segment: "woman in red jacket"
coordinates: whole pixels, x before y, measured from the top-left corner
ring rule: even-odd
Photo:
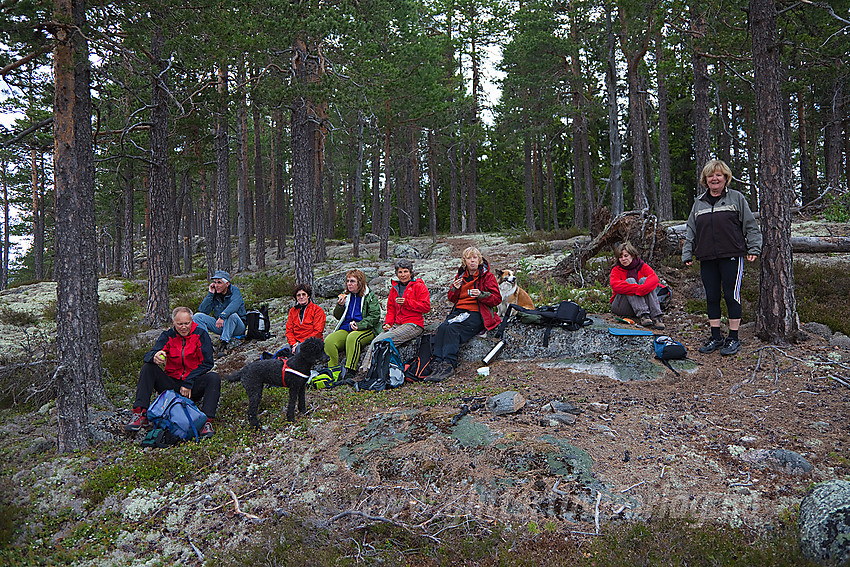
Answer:
[[[286,323],[286,334],[288,345],[293,353],[298,345],[308,338],[314,337],[322,340],[326,322],[326,315],[322,308],[312,302],[312,288],[309,284],[303,283],[296,286],[293,291],[293,296],[297,303],[289,310]]]
[[[662,319],[662,312],[656,290],[659,284],[659,280],[653,269],[639,258],[636,248],[629,242],[618,244],[614,249],[614,257],[616,264],[612,269],[610,275],[610,284],[614,293],[611,299],[611,310],[614,314],[624,317],[638,317],[643,326],[662,330],[666,327]]]
[[[448,291],[448,299],[455,305],[446,320],[439,326],[432,340],[432,374],[424,379],[431,381],[441,381],[451,376],[458,363],[457,357],[460,346],[485,329],[492,330],[500,324],[501,320],[495,311],[502,299],[496,278],[489,270],[488,264],[476,247],[469,247],[463,251],[461,265]]]
[[[361,363],[361,371],[368,372],[374,346],[377,342],[388,338],[392,339],[396,346],[417,338],[424,332],[424,314],[431,310],[430,292],[422,279],[416,279],[412,262],[407,259],[398,259],[395,264],[397,280],[391,281],[391,288],[387,302],[386,315],[383,331],[370,344]]]

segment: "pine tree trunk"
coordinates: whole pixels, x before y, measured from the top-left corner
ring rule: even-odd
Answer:
[[[411,142],[410,167],[411,165],[410,184],[409,208],[411,219],[411,232],[412,236],[420,236],[420,169],[419,158],[418,129],[412,126],[410,130]]]
[[[645,95],[641,89],[640,72],[639,66],[644,54],[640,51],[627,54],[627,75],[629,106],[629,126],[631,134],[634,205],[634,209],[646,209],[649,205],[647,196],[648,188],[647,169],[646,165],[648,157],[645,144],[647,124],[645,114]]]
[[[354,257],[359,257],[359,252],[360,236],[362,228],[362,219],[363,195],[362,186],[364,151],[364,141],[363,137],[364,125],[364,117],[361,109],[359,110],[357,120],[355,161],[354,165],[355,169],[353,183],[353,198],[354,206],[352,228],[353,251],[352,253]]]
[[[40,281],[44,279],[44,235],[45,230],[43,194],[39,174],[40,170],[37,158],[39,152],[34,147],[31,151],[31,183],[33,212],[33,261],[36,280]]]
[[[571,151],[573,170],[573,214],[574,216],[573,225],[578,228],[584,228],[589,226],[591,219],[586,219],[585,214],[583,173],[584,169],[583,164],[581,137],[580,120],[578,116],[574,114],[572,122],[572,138]]]
[[[56,30],[54,53],[54,183],[57,214],[55,232],[55,278],[57,282],[57,349],[59,364],[56,374],[57,388],[58,445],[59,452],[84,451],[89,445],[88,422],[88,407],[95,403],[108,403],[102,383],[100,329],[97,305],[97,263],[94,204],[95,190],[91,123],[90,74],[87,42],[83,36],[68,26]],[[54,16],[57,21],[72,22],[77,30],[85,27],[85,7],[83,1],[57,0],[54,5]]]
[[[246,93],[244,87],[246,80],[244,58],[240,55],[237,70],[237,86],[236,94],[237,104],[236,115],[237,197],[237,271],[246,271],[250,263],[249,209],[252,205],[249,194],[248,179],[248,143],[247,110]]]
[[[210,274],[216,270],[231,271],[232,262],[231,255],[231,245],[229,171],[228,125],[227,105],[226,101],[228,94],[228,73],[226,65],[220,65],[217,70],[219,105],[215,128],[216,178],[216,214],[214,227],[216,236],[215,259],[215,264],[207,267]]]
[[[448,155],[450,170],[450,192],[449,199],[450,203],[449,220],[449,232],[453,235],[460,233],[458,198],[458,180],[457,147],[457,140],[450,140],[451,145],[448,150]]]
[[[552,148],[553,140],[550,140],[546,148],[546,191],[548,198],[550,213],[550,217],[552,220],[552,226],[553,230],[559,230],[558,209],[558,203],[555,192],[554,183],[554,170],[552,156]]]
[[[804,205],[810,202],[817,197],[817,189],[811,175],[810,164],[808,133],[808,119],[802,89],[799,89],[796,94],[798,125],[798,140],[800,152],[800,170],[802,201]]]
[[[252,112],[254,131],[254,174],[255,196],[255,233],[256,241],[255,254],[257,269],[262,271],[266,266],[265,260],[266,250],[266,213],[268,209],[266,199],[262,149],[262,121],[258,101],[254,100],[252,106]]]
[[[436,216],[437,200],[436,189],[437,185],[436,146],[433,129],[428,129],[428,168],[429,190],[429,232],[432,237],[432,242],[436,244],[437,236],[437,220]]]
[[[695,180],[700,180],[702,169],[710,158],[710,125],[709,102],[709,83],[706,59],[701,54],[701,40],[705,35],[705,18],[699,7],[692,5],[690,9],[691,21],[691,30],[694,38],[693,55],[694,95],[694,145],[696,168]]]
[[[661,220],[669,220],[673,219],[672,198],[672,182],[669,140],[668,103],[668,93],[664,66],[666,62],[664,55],[663,39],[660,33],[656,38],[656,57],[658,92],[658,101],[659,107],[658,111],[659,163],[659,190],[657,214]]]
[[[122,221],[123,231],[121,253],[121,269],[122,277],[126,279],[132,279],[135,277],[134,252],[134,213],[135,175],[133,161],[128,159],[120,169],[120,178],[123,183],[122,199],[123,201],[123,217]]]
[[[371,166],[371,232],[376,235],[380,234],[381,226],[381,218],[380,181],[380,165],[381,157],[380,144],[377,140],[372,151]]]
[[[150,219],[147,242],[148,300],[144,323],[151,327],[161,326],[169,320],[169,300],[168,279],[170,267],[171,220],[170,218],[173,205],[169,196],[168,142],[168,118],[167,95],[160,74],[161,69],[160,62],[161,52],[164,40],[160,29],[155,29],[152,41],[151,54],[155,71],[151,85],[151,118],[150,135],[151,155],[149,201]]]
[[[761,340],[775,343],[794,342],[801,338],[794,291],[792,255],[790,240],[791,217],[790,208],[793,193],[789,186],[791,175],[785,140],[786,133],[782,107],[781,45],[777,39],[775,0],[751,0],[750,7],[755,96],[759,145],[759,185],[761,189],[761,225],[764,241],[761,263],[761,276],[756,333]]]
[[[324,133],[319,125],[311,120],[313,149],[312,182],[315,198],[315,214],[314,220],[315,246],[315,262],[322,262],[326,261],[326,246],[325,242],[327,233],[327,216],[324,205],[324,187],[325,183],[324,168]]]
[[[384,162],[385,166],[384,177],[384,184],[382,192],[382,206],[379,256],[382,259],[388,259],[388,244],[390,228],[391,202],[391,186],[392,172],[390,150],[390,129],[389,125],[390,113],[390,103],[386,100],[385,105],[387,125],[385,126],[384,141]]]
[[[609,146],[611,167],[608,182],[611,193],[611,211],[614,216],[621,214],[624,210],[624,192],[622,174],[622,147],[619,132],[618,115],[617,76],[616,41],[613,31],[610,6],[606,2],[606,26],[608,53],[606,70]]]
[[[8,279],[10,240],[9,228],[10,212],[7,177],[7,169],[5,155],[0,158],[0,175],[2,175],[3,203],[3,213],[4,225],[2,244],[0,247],[0,290],[5,290],[8,286]]]
[[[843,120],[842,105],[845,77],[841,77],[835,81],[832,91],[833,95],[828,101],[826,112],[827,119],[824,130],[824,149],[825,179],[827,188],[834,189],[841,187],[841,177],[843,161],[842,156],[843,146],[842,142]]]
[[[291,116],[292,164],[293,214],[295,219],[293,242],[295,266],[295,284],[306,283],[312,286],[313,278],[313,255],[311,246],[313,207],[312,181],[310,173],[313,147],[311,136],[312,129],[308,117],[308,102],[302,99],[294,103]]]
[[[181,183],[181,191],[183,207],[180,210],[183,220],[181,224],[181,236],[183,263],[183,273],[188,274],[192,272],[193,242],[193,232],[192,227],[193,211],[191,189],[191,181],[188,170],[183,172]]]
[[[533,188],[532,145],[529,133],[525,133],[523,139],[524,159],[523,163],[524,179],[524,196],[525,218],[525,228],[528,233],[532,233],[536,230],[534,213]]]

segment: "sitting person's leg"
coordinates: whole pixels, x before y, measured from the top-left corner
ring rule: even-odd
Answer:
[[[214,419],[216,414],[220,398],[221,384],[220,376],[216,372],[210,371],[196,378],[191,391],[191,398],[200,408],[209,419]]]
[[[363,371],[368,371],[371,361],[374,345],[378,342],[385,339],[392,339],[394,343],[397,347],[402,344],[414,339],[421,335],[425,330],[421,327],[413,323],[403,323],[405,324],[395,326],[388,330],[376,336],[369,345],[364,355],[360,368]]]
[[[202,313],[195,313],[192,318],[195,323],[200,327],[204,329],[209,333],[220,335],[223,331],[216,326],[216,319],[209,315]]]
[[[438,329],[432,349],[434,361],[447,363],[453,369],[458,365],[458,353],[460,345],[467,342],[484,328],[483,320],[479,312],[470,312],[468,317],[463,321],[452,323],[444,322]]]
[[[346,338],[349,332],[344,330],[337,330],[330,334],[324,341],[324,352],[330,357],[329,366],[332,368],[339,365],[340,351],[344,349],[346,344]]]
[[[353,331],[347,334],[345,346],[346,356],[345,368],[353,376],[356,372],[357,364],[362,354],[375,337],[374,331],[370,329],[363,331]]]
[[[241,319],[238,314],[235,313],[230,315],[223,325],[221,332],[221,340],[224,342],[231,342],[232,337],[244,335],[246,330],[245,324]]]
[[[124,428],[128,431],[137,431],[148,424],[146,414],[151,402],[151,397],[154,391],[161,392],[170,389],[179,389],[179,383],[168,375],[155,363],[143,363],[137,385],[136,395],[133,405],[133,419]]]

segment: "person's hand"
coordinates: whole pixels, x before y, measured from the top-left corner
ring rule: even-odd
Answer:
[[[357,331],[358,329],[357,323],[355,322],[351,322],[350,325],[350,329],[353,331]]]
[[[166,354],[164,350],[161,350],[154,354],[154,361],[158,366],[163,367],[166,363],[166,358],[167,360]]]
[[[400,305],[405,303],[405,298],[403,297],[398,297],[395,299],[396,303]]]
[[[186,397],[190,397],[191,391],[191,389],[186,387],[180,387],[179,393],[183,396]]]
[[[390,330],[391,326],[392,325],[388,324],[385,323],[382,327],[384,331],[386,331]]]
[[[462,277],[455,279],[452,285],[457,289],[460,289],[463,283],[463,279]]]
[[[222,330],[224,322],[222,318],[218,318],[215,323],[217,328]]]
[[[686,262],[685,263],[686,266],[691,266],[693,262],[692,261],[688,261]]]
[[[338,295],[338,302],[337,300],[338,305],[342,305],[345,303],[346,295],[348,294],[343,293]]]
[[[747,256],[747,260],[750,262],[752,262],[756,260],[757,256],[758,255],[750,254],[748,255]]]
[[[469,290],[469,295],[473,297],[478,297],[482,294],[481,290],[474,288],[473,288]]]
[[[209,292],[214,294],[216,290],[215,285],[214,283],[210,283],[208,289]]]

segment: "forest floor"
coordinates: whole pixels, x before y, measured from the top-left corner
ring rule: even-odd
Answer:
[[[603,375],[564,370],[548,359],[498,360],[491,364],[489,378],[477,375],[478,361],[465,361],[447,382],[410,384],[389,392],[356,392],[348,387],[308,392],[309,413],[289,425],[277,410],[287,401],[284,390],[266,390],[261,431],[245,424],[245,395],[240,385],[224,384],[215,438],[166,450],[139,449],[138,439],[122,432],[129,410],[99,411],[100,424],[113,438],[84,455],[59,456],[51,446],[56,434],[55,404],[29,412],[3,410],[0,437],[5,518],[0,524],[0,557],[23,565],[36,558],[81,565],[200,564],[202,559],[235,565],[259,548],[272,555],[271,529],[295,518],[309,526],[331,529],[352,541],[343,556],[359,561],[380,556],[374,542],[380,526],[417,538],[418,545],[442,545],[458,533],[486,533],[500,526],[516,533],[582,538],[605,532],[620,522],[672,517],[758,530],[795,519],[798,504],[815,482],[850,476],[847,423],[850,407],[850,374],[850,352],[815,333],[798,345],[767,346],[754,337],[753,323],[742,326],[742,351],[731,357],[697,352],[708,331],[704,315],[688,307],[698,298],[698,272],[660,266],[656,269],[675,291],[663,333],[683,341],[695,366],[679,373],[663,371],[644,380],[620,381]],[[482,407],[487,398],[505,391],[518,391],[527,403],[516,413],[495,417]],[[526,248],[493,239],[492,267],[510,267],[530,258]],[[451,266],[463,248],[476,242],[471,238],[441,238],[442,257],[428,259]],[[257,351],[245,344],[217,364],[223,374],[253,359]],[[553,401],[572,403],[578,410],[573,423],[555,423],[546,405]],[[558,257],[542,259],[534,277],[544,278]],[[441,321],[446,308],[437,305],[428,320]],[[760,459],[768,452],[782,461]],[[598,316],[615,325],[611,313]]]

